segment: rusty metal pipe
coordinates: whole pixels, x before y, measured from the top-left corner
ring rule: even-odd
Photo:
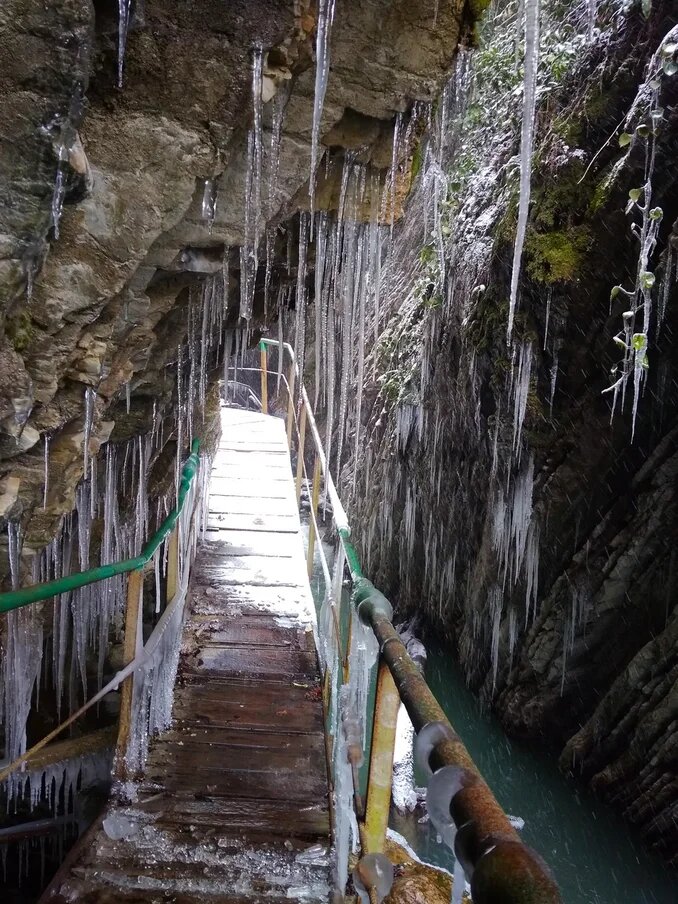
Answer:
[[[447,766],[461,767],[469,774],[469,780],[453,798],[451,815],[458,830],[457,843],[463,848],[457,852],[471,871],[472,893],[475,904],[560,904],[561,898],[558,888],[544,861],[522,841],[475,765],[464,744],[451,727],[451,737],[436,744],[431,755],[431,765],[434,770]],[[449,722],[418,668],[407,652],[391,621],[375,607],[366,606],[363,611],[380,643],[381,656],[388,666],[416,732],[431,722]]]

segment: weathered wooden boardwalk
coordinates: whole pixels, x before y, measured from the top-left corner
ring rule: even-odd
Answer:
[[[223,409],[222,438],[213,468],[207,541],[198,554],[193,571],[173,713],[174,725],[152,743],[145,775],[134,804],[110,803],[105,815],[78,844],[43,897],[43,903],[88,902],[242,904],[246,902],[328,902],[330,892],[328,796],[320,685],[313,635],[313,612],[284,425],[280,420],[245,411]]]

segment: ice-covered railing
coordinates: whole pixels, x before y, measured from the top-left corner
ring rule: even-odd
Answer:
[[[6,612],[67,593],[72,590],[128,573],[125,614],[124,667],[79,708],[28,750],[22,753],[0,769],[0,781],[6,780],[22,770],[61,733],[112,691],[121,688],[120,720],[116,750],[116,774],[121,779],[132,777],[143,768],[150,736],[169,724],[174,682],[178,661],[182,620],[190,566],[202,527],[209,465],[199,455],[199,441],[195,439],[182,470],[176,506],[137,556],[6,593],[0,594],[0,611]],[[143,636],[143,578],[145,568],[152,563],[157,574],[163,554],[166,562],[165,600],[156,599],[156,610],[160,617],[145,643]],[[9,797],[14,789],[24,792],[25,782],[12,777],[7,788]]]
[[[333,825],[336,853],[336,886],[342,894],[347,882],[350,852],[360,855],[352,877],[362,902],[382,902],[393,882],[393,868],[384,852],[390,802],[396,715],[402,701],[417,733],[414,758],[428,776],[427,799],[428,813],[442,840],[454,853],[456,860],[453,902],[460,902],[467,880],[475,904],[555,904],[561,900],[557,885],[542,858],[523,843],[437,701],[393,625],[391,604],[363,573],[352,541],[349,523],[331,475],[314,415],[291,346],[269,338],[260,340],[262,409],[266,412],[268,401],[268,348],[278,348],[278,378],[288,394],[287,435],[291,447],[293,431],[297,442],[297,499],[305,482],[310,506],[308,557],[309,576],[313,570],[316,548],[323,575],[324,592],[318,620],[318,651],[324,673],[323,694],[329,742],[328,752],[333,780]],[[331,569],[321,541],[318,546],[321,482],[325,481],[323,513],[330,511],[338,541]],[[372,668],[379,665],[370,749],[367,744],[369,734],[368,691]],[[306,473],[305,450],[307,429],[312,437],[315,460],[312,478]],[[358,770],[369,754],[366,801],[362,801]],[[345,572],[350,576],[351,594],[344,592]],[[282,368],[282,357],[287,356],[290,368]]]

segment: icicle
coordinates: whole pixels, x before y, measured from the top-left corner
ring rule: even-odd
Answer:
[[[659,308],[657,314],[657,332],[659,332],[664,320],[671,287],[674,264],[674,250],[669,242],[667,247],[666,258],[662,283]]]
[[[589,41],[593,40],[598,8],[598,0],[587,0],[587,17],[588,37]]]
[[[546,350],[549,327],[550,315],[553,291],[552,287],[549,287],[547,293],[547,298],[545,319],[544,338],[543,345],[543,349]]]
[[[43,510],[46,510],[47,505],[49,486],[49,450],[50,438],[46,433],[44,439],[44,456],[43,477],[44,481],[43,486]]]
[[[96,398],[96,392],[90,387],[86,387],[84,396],[85,412],[83,442],[83,471],[86,479],[89,463],[89,447],[94,415],[94,405]]]
[[[549,407],[549,416],[551,420],[553,416],[553,406],[556,389],[558,370],[558,354],[557,350],[554,350],[554,354],[553,363],[550,369],[550,384]]]
[[[5,760],[12,761],[26,751],[26,724],[30,710],[33,689],[40,676],[43,647],[43,631],[41,621],[36,617],[33,609],[28,608],[11,611],[6,614],[6,629],[2,661],[4,705]]]
[[[277,211],[279,205],[276,200],[279,175],[280,153],[281,145],[282,127],[285,105],[285,97],[282,91],[278,91],[273,101],[270,140],[269,167],[268,192],[268,219],[272,218]]]
[[[315,270],[314,274],[315,290],[314,300],[315,312],[315,378],[314,411],[317,411],[321,390],[322,360],[323,343],[322,339],[323,329],[323,295],[322,290],[325,260],[325,254],[327,235],[326,225],[327,215],[323,212],[319,217],[319,224],[316,231],[315,254]]]
[[[353,482],[352,489],[355,495],[361,434],[362,400],[363,392],[365,349],[365,297],[367,288],[363,279],[366,253],[365,248],[366,242],[362,240],[356,279],[356,288],[358,295],[358,321],[356,393],[354,458]],[[363,230],[363,239],[367,238],[367,233]]]
[[[22,534],[20,522],[8,521],[7,524],[8,546],[8,552],[12,590],[18,590],[20,585],[20,561],[22,542]]]
[[[252,314],[258,265],[258,247],[260,235],[261,212],[261,190],[263,143],[262,126],[262,76],[263,52],[261,47],[255,47],[253,51],[252,64],[252,96],[254,120],[252,129],[248,135],[248,162],[245,183],[245,234],[240,253],[241,263],[241,287],[240,316],[249,324]]]
[[[123,83],[123,74],[130,12],[131,0],[118,0],[118,11],[119,15],[118,26],[118,53],[117,76],[117,87],[122,89]]]
[[[540,0],[526,0],[524,83],[520,159],[520,191],[518,215],[512,267],[507,342],[511,341],[519,284],[523,249],[526,232],[531,190],[531,173],[535,124],[537,75],[539,60],[539,32]]]
[[[207,225],[209,234],[211,235],[216,212],[217,192],[215,180],[204,180],[203,196],[201,206],[201,215],[203,220]]]
[[[181,470],[181,459],[183,448],[183,419],[184,421],[182,390],[183,365],[182,356],[182,346],[178,345],[177,368],[176,384],[177,394],[177,407],[176,411],[177,425],[177,447],[175,461],[175,493],[178,504]],[[123,475],[126,469],[123,466]]]
[[[155,612],[156,614],[160,613],[162,596],[161,592],[160,569],[160,553],[157,553],[154,558],[155,595]]]
[[[65,185],[66,169],[68,158],[68,149],[64,144],[60,144],[57,153],[58,161],[54,188],[51,205],[51,224],[53,231],[55,240],[59,238],[59,226],[63,210],[63,206],[65,194]],[[31,295],[32,293],[32,280],[31,282]]]
[[[296,317],[295,334],[295,355],[299,369],[299,381],[303,384],[304,375],[305,353],[306,303],[306,288],[307,258],[309,235],[309,215],[301,212],[299,220],[299,242],[295,313]]]
[[[316,38],[316,62],[311,151],[310,173],[309,182],[310,208],[311,217],[314,213],[314,207],[316,172],[318,161],[321,120],[329,73],[330,45],[330,37],[335,9],[335,0],[318,0],[317,9]]]
[[[513,431],[513,451],[520,450],[523,423],[527,407],[527,401],[529,393],[532,361],[532,344],[528,342],[523,342],[520,347],[517,374],[512,371],[514,406]]]

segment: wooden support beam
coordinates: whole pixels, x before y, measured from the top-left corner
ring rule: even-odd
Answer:
[[[138,633],[140,629],[142,610],[141,604],[143,584],[143,570],[131,571],[128,579],[123,652],[123,664],[127,665],[134,659],[136,654]],[[125,757],[127,752],[131,728],[132,716],[133,688],[134,675],[130,675],[122,684],[121,691],[121,703],[118,736],[116,750],[116,776],[122,780],[126,777]]]
[[[98,752],[114,747],[116,743],[117,727],[113,725],[89,732],[81,736],[55,742],[48,745],[32,757],[27,767],[27,771],[40,771],[56,763]]]

